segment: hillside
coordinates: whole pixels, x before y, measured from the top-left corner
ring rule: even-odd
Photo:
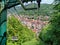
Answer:
[[[53,8],[52,10],[53,6],[52,4],[41,4],[41,6],[38,13],[38,10],[25,10],[20,6],[16,6],[16,10],[17,8],[16,12],[12,7],[10,10],[11,13],[15,12],[14,13],[22,14],[25,15],[23,14],[28,15],[38,15],[36,14],[43,15],[50,15],[51,12],[52,14]],[[27,8],[36,7],[37,7],[37,4],[29,4],[24,6]],[[43,11],[42,12],[42,10],[43,10]]]
[[[33,39],[35,37],[33,32],[31,31],[33,30],[31,30],[26,27],[22,25],[20,21],[18,21],[18,19],[13,16],[9,16],[11,17],[8,17],[8,22],[7,20],[8,24],[7,22],[7,29],[8,27],[7,32],[7,37],[8,35],[7,40],[7,45],[12,45],[10,44],[15,45],[13,44],[18,44],[18,45],[27,41],[29,41]]]

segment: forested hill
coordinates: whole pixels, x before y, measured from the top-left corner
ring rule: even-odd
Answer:
[[[28,10],[26,11],[26,10],[24,10],[21,6],[16,6],[16,8],[17,10],[15,11],[13,8],[10,9],[10,12],[13,13],[14,12],[16,13],[18,12],[18,14],[25,14],[25,15],[34,15],[34,14],[38,14],[38,10]],[[53,5],[52,4],[41,4],[41,6],[39,10],[39,13],[40,15],[50,15],[50,13],[52,13],[53,10],[52,8],[53,8]],[[27,7],[27,8],[31,8],[31,7],[37,7],[37,4],[28,4],[28,5],[25,5],[25,7]],[[16,11],[18,11],[16,12]],[[42,10],[43,10],[43,11]]]

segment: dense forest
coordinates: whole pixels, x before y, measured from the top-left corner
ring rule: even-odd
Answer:
[[[41,4],[39,11],[38,9],[36,10],[25,10],[20,6],[16,6],[16,10],[13,9],[15,8],[11,8],[10,11],[10,13],[16,13],[22,15],[32,15],[30,16],[35,15],[39,16],[38,15],[38,14],[41,15],[52,15],[50,14],[54,11],[53,10],[54,5],[50,4]],[[26,8],[31,8],[34,7],[32,8],[37,7],[37,4],[33,3],[31,4],[25,5]],[[41,11],[42,10],[44,11]]]
[[[47,26],[46,24],[46,27],[43,28],[41,32],[39,37],[45,44],[46,45],[60,45],[60,1],[58,0],[56,0],[54,4],[55,4],[55,7],[53,9],[55,10],[52,15],[51,18],[50,22]]]

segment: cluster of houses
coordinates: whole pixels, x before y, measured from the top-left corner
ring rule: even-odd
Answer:
[[[26,26],[38,35],[42,28],[47,24],[48,24],[49,21],[43,21],[39,19],[35,20],[36,19],[29,19],[28,17],[18,16],[14,16],[20,19],[18,20],[20,20],[22,24]],[[45,18],[48,19],[48,17]]]

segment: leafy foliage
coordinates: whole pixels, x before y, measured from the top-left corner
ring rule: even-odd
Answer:
[[[7,22],[8,22],[7,26],[8,28],[7,33],[8,37],[7,44],[10,45],[8,44],[12,45],[10,44],[14,45],[12,44],[16,43],[19,45],[22,43],[24,43],[24,42],[32,40],[34,37],[34,33],[31,31],[33,30],[31,30],[26,27],[22,25],[20,21],[18,21],[18,19],[13,16],[11,16],[9,17]],[[17,42],[13,41],[12,40],[12,36],[18,36],[18,41]],[[13,43],[13,42],[14,42],[15,43]]]
[[[33,40],[23,43],[22,45],[44,45],[44,43],[40,40],[33,39]]]
[[[50,23],[47,25],[45,25],[47,26],[43,28],[39,36],[39,37],[45,44],[46,45],[60,45],[60,11],[59,13],[60,8],[57,7],[60,7],[60,5],[58,2],[59,5],[55,6],[54,10],[55,8],[57,11],[56,13],[55,11],[51,17]],[[59,9],[59,10],[58,11],[58,9]]]

